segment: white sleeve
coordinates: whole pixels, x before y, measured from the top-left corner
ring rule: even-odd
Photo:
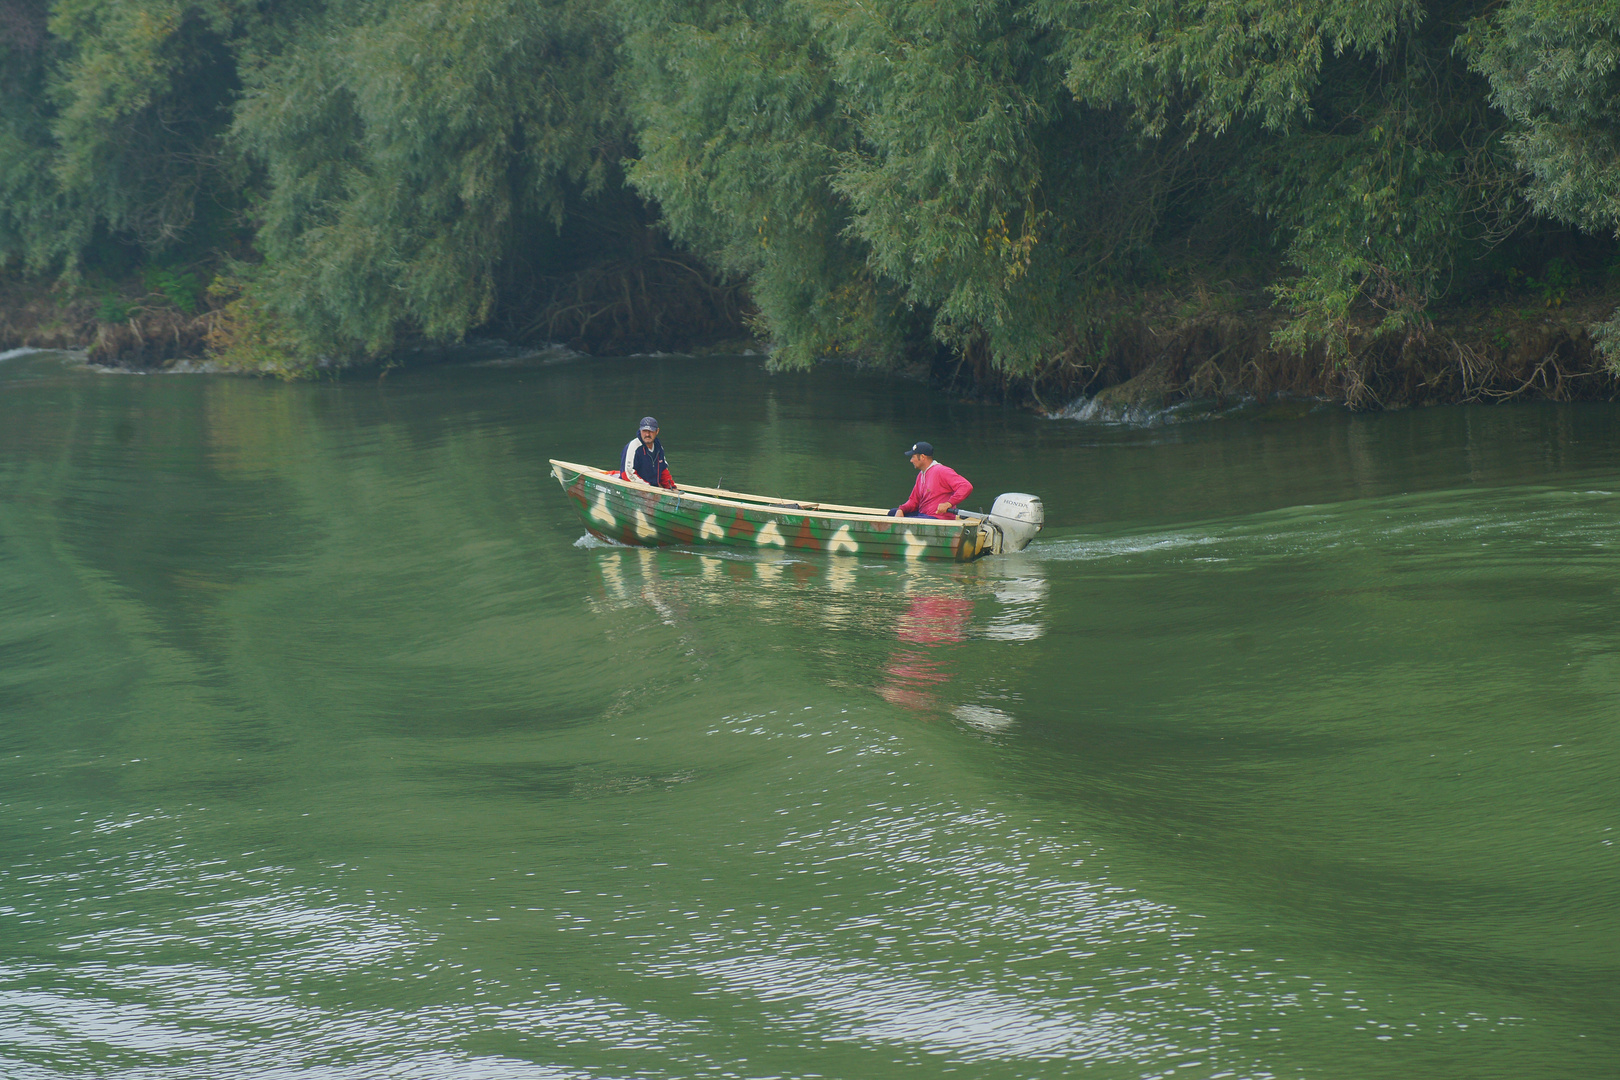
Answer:
[[[639,438],[630,441],[625,447],[622,465],[622,471],[625,479],[634,482],[639,482],[641,479],[634,469],[636,451],[641,445]]]

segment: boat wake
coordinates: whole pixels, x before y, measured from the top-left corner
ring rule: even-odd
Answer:
[[[632,546],[620,542],[601,538],[589,533],[585,533],[574,542],[573,547],[589,550],[602,549],[625,549]]]
[[[1469,489],[1384,496],[1321,505],[1301,504],[1223,521],[1193,523],[1184,528],[1111,536],[1051,536],[1033,543],[1022,557],[1040,562],[1080,562],[1141,559],[1189,563],[1231,563],[1243,566],[1316,558],[1326,552],[1376,552],[1403,557],[1419,551],[1450,557],[1466,549],[1476,562],[1528,544],[1565,558],[1605,557],[1612,539],[1612,494],[1605,491],[1569,491],[1535,485],[1514,488]]]

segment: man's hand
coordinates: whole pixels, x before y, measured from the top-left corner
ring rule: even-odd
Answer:
[[[941,502],[936,509],[937,516],[948,516],[952,508],[950,502]]]

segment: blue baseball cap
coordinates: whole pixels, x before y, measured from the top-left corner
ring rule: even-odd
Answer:
[[[659,431],[659,426],[658,422],[654,417],[646,416],[641,419],[639,426],[639,430]]]
[[[918,454],[922,454],[930,457],[934,457],[934,449],[930,443],[923,441],[918,441],[912,445],[910,449],[905,452],[905,456],[909,457]]]

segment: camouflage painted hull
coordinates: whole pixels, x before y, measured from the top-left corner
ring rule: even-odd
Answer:
[[[970,561],[990,552],[990,535],[980,517],[943,520],[887,517],[885,509],[796,503],[739,493],[691,487],[669,490],[628,482],[597,469],[552,459],[552,472],[578,511],[587,531],[600,538],[637,546],[714,545],[754,550],[775,548],[886,557]]]

